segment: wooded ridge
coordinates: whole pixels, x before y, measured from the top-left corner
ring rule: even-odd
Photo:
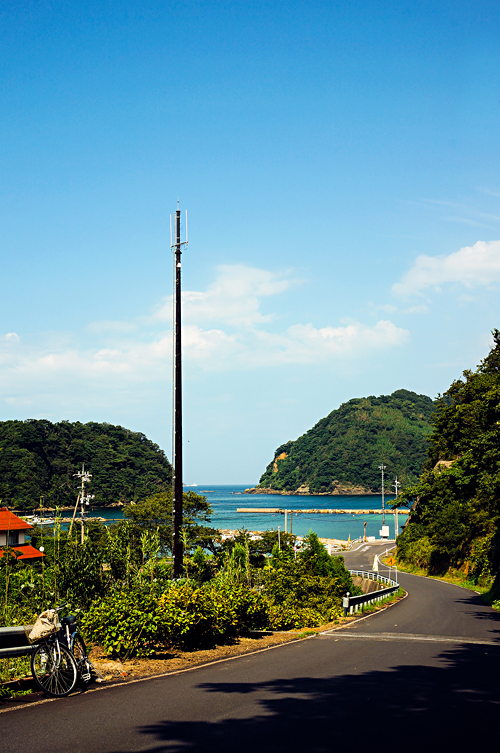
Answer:
[[[55,424],[47,420],[29,419],[25,421],[12,420],[0,422],[0,497],[2,504],[24,510],[37,508],[43,495],[45,508],[49,507],[75,505],[79,485],[74,475],[85,463],[85,469],[92,473],[92,482],[87,488],[88,493],[95,495],[94,504],[104,506],[113,503],[135,501],[169,489],[171,481],[171,466],[163,451],[143,434],[107,423],[86,423],[63,421]]]
[[[494,576],[498,578],[492,590],[492,598],[500,599],[500,346],[500,331],[493,330],[494,346],[475,371],[468,370],[452,384],[439,402],[433,421],[433,430],[429,444],[428,460],[417,483],[402,490],[397,504],[411,506],[412,510],[409,521],[397,542],[397,556],[400,561],[423,569],[433,574],[446,573],[449,568],[457,568],[476,583],[487,585]]]
[[[431,398],[401,388],[387,396],[356,398],[345,403],[321,420],[304,435],[277,448],[273,460],[267,467],[256,488],[248,491],[252,493],[345,494],[361,494],[380,493],[381,485],[380,464],[386,465],[386,475],[389,480],[387,491],[392,491],[390,486],[395,476],[405,485],[415,482],[427,457],[426,439],[432,429],[431,420],[436,404]]]

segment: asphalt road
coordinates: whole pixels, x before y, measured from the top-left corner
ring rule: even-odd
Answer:
[[[97,689],[63,699],[0,713],[0,753],[60,753],[131,753],[135,751],[182,753],[192,751],[231,753],[305,751],[313,753],[363,747],[373,751],[470,751],[482,746],[498,749],[500,721],[500,613],[486,607],[477,594],[448,584],[402,574],[400,580],[410,596],[385,612],[360,620],[351,627],[273,649],[170,676]],[[375,552],[383,548],[372,546],[346,555],[347,567],[371,569]]]

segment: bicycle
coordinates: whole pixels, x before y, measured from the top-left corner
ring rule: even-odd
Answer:
[[[77,668],[78,677],[83,685],[86,686],[91,682],[93,672],[98,675],[103,679],[101,673],[96,670],[89,658],[85,642],[78,630],[76,615],[68,615],[61,620],[61,628],[64,635],[64,640],[66,645],[73,655]]]
[[[31,670],[35,682],[45,694],[54,697],[63,697],[69,694],[75,686],[78,678],[78,672],[77,663],[72,652],[60,639],[64,638],[56,627],[54,631],[42,638],[31,656]],[[65,604],[55,610],[56,614],[62,610]]]

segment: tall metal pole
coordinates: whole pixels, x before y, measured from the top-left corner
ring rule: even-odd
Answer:
[[[91,482],[92,475],[89,471],[85,471],[84,464],[82,464],[82,470],[73,475],[81,480],[81,488],[78,496],[74,514],[73,515],[73,519],[70,526],[70,534],[76,512],[76,507],[80,500],[81,508],[80,512],[81,518],[81,544],[84,544],[85,505],[88,505],[90,500],[94,498],[94,495],[85,495],[85,484]]]
[[[81,512],[80,510],[81,518],[81,545],[83,545],[85,537],[84,530],[84,507],[85,503],[84,499],[85,495],[84,481],[85,475],[84,469],[84,465],[82,463],[82,470],[81,491],[80,495],[81,507]]]
[[[383,516],[382,525],[385,526],[385,507],[384,486],[384,471],[387,467],[383,464],[378,467],[381,471],[382,483],[382,511]]]
[[[173,331],[174,339],[173,400],[173,468],[172,513],[173,520],[172,533],[173,573],[174,579],[182,576],[183,552],[181,533],[183,518],[182,448],[182,365],[181,318],[181,213],[178,205],[175,217],[175,232],[174,255],[175,272],[174,297],[174,326]]]

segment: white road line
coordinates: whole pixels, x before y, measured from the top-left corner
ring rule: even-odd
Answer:
[[[351,549],[347,552],[345,553],[351,553],[359,551],[360,547],[364,544],[359,544],[359,546],[355,549]]]
[[[500,642],[490,641],[459,636],[443,636],[415,634],[395,633],[356,633],[352,632],[346,633],[340,631],[332,632],[321,633],[321,637],[334,637],[336,640],[340,638],[355,639],[364,639],[388,641],[417,641],[438,643],[463,644],[472,644],[494,646],[500,649]]]

